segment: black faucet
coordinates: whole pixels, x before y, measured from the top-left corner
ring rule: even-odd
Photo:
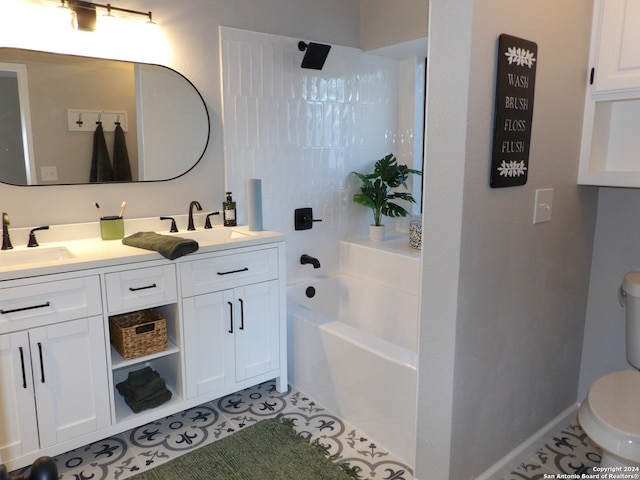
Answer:
[[[10,225],[9,216],[5,211],[2,215],[2,245],[1,250],[6,250],[14,248],[11,243],[8,226]]]
[[[198,201],[192,201],[189,207],[188,224],[187,231],[191,231],[195,230],[193,218],[193,208],[195,207],[199,212],[203,209]]]
[[[210,217],[214,215],[218,215],[221,213],[218,211],[210,213],[206,216],[206,219],[204,227],[206,229],[211,229],[212,227]]]
[[[35,247],[39,246],[35,234],[36,231],[43,230],[49,230],[49,226],[42,226],[33,229],[30,231],[27,248],[28,247]]]
[[[300,263],[304,265],[305,264],[312,264],[315,269],[316,267],[316,269],[321,267],[319,260],[306,254],[302,254],[300,258]]]

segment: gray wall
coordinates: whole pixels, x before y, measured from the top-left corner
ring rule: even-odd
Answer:
[[[361,48],[366,51],[428,37],[428,14],[429,0],[394,0],[392,4],[387,0],[360,0],[361,10]]]
[[[430,42],[431,46],[428,100],[427,179],[443,174],[437,200],[426,185],[425,231],[450,236],[454,246],[438,245],[434,239],[424,245],[423,306],[420,360],[419,436],[417,476],[421,479],[446,477],[431,475],[436,465],[450,470],[450,478],[461,480],[475,478],[576,401],[598,191],[576,185],[589,40],[591,3],[580,0],[511,2],[507,0],[464,1],[452,6],[445,0],[432,0]],[[488,185],[493,119],[497,39],[502,32],[538,42],[538,59],[529,176],[526,186],[492,190]],[[425,452],[429,428],[439,408],[434,388],[452,407],[449,412],[450,432],[450,464]],[[535,188],[554,188],[552,222],[532,225]],[[432,364],[453,351],[453,382],[439,376]],[[444,299],[434,296],[435,283],[441,276],[449,285]],[[446,18],[462,26],[456,30],[437,26]],[[449,347],[447,351],[441,345],[438,358],[428,349],[440,340]],[[447,219],[441,211],[448,195],[452,219]],[[436,56],[436,48],[444,44],[449,61]],[[450,279],[450,268],[459,268],[459,279]],[[441,259],[445,247],[454,258]],[[468,34],[465,22],[472,23]]]

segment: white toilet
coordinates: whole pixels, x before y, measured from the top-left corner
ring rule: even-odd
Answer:
[[[581,426],[587,434],[603,451],[601,467],[640,467],[640,370],[640,307],[640,271],[633,271],[626,274],[620,291],[626,307],[626,349],[627,361],[637,370],[627,370],[613,373],[600,378],[591,386],[586,399],[580,407],[578,416]]]

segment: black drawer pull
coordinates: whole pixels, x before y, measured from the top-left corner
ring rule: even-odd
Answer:
[[[217,275],[225,275],[243,272],[250,270],[246,267],[241,269],[223,272],[217,272]]]
[[[132,292],[148,289],[155,288],[158,286],[154,283],[154,284],[146,286],[140,287],[129,287],[129,290]]]
[[[30,310],[34,309],[45,308],[50,306],[50,302],[46,302],[45,304],[36,305],[32,306],[13,309],[7,310],[0,309],[0,314],[8,314],[13,313]]]
[[[230,328],[228,332],[229,333],[233,334],[233,303],[229,301],[227,302],[230,308]]]
[[[26,377],[26,376],[23,347],[19,347],[20,357],[22,372],[23,388],[25,389],[27,388]]]
[[[39,357],[41,369],[41,382],[45,384],[45,375],[43,358],[42,345],[39,341],[37,344],[38,345],[39,353]]]

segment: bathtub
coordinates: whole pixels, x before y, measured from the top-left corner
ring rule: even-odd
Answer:
[[[287,287],[289,382],[373,441],[379,443],[408,465],[414,465],[415,449],[417,339],[419,317],[417,296],[344,274],[337,274]]]

